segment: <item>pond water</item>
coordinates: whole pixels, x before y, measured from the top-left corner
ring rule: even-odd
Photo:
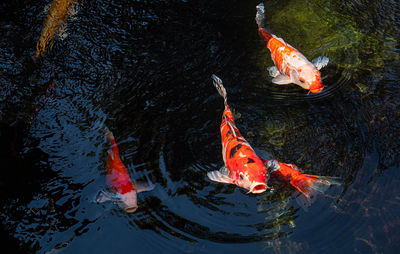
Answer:
[[[7,253],[255,253],[396,253],[400,248],[400,75],[399,52],[400,6],[396,0],[347,1],[305,0],[266,1],[267,26],[310,59],[323,55],[330,57],[329,65],[322,70],[325,88],[321,94],[311,94],[295,85],[279,86],[272,84],[266,68],[273,64],[268,51],[259,37],[254,19],[258,1],[167,1],[83,0],[76,2],[75,13],[65,20],[63,31],[55,38],[53,47],[37,59],[33,60],[50,1],[13,0],[0,3],[0,125],[2,174],[0,182],[1,237],[8,243],[1,247]],[[224,102],[214,89],[210,76],[214,73],[221,77],[227,90],[231,107],[242,115],[236,124],[260,156],[295,164],[310,174],[340,177],[341,185],[332,187],[306,209],[296,203],[296,192],[289,186],[271,182],[276,191],[254,195],[239,187],[210,181],[205,173],[223,167],[219,128]],[[139,194],[139,209],[134,213],[126,213],[113,203],[98,204],[93,201],[98,191],[105,187],[106,142],[101,130],[104,123],[112,130],[119,146],[121,158],[134,179],[150,179],[156,186],[155,190]]]

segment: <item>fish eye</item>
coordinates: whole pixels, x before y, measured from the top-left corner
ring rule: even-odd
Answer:
[[[240,179],[244,180],[242,179],[244,179],[243,174],[241,171],[239,174]]]

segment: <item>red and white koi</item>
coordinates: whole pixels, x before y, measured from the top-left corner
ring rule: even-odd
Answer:
[[[288,164],[279,162],[275,160],[263,160],[271,176],[281,181],[288,182],[295,188],[303,194],[308,198],[312,198],[318,193],[323,193],[329,186],[334,185],[339,185],[339,182],[337,182],[335,177],[330,177],[311,175],[302,173],[296,165],[292,164]]]
[[[256,154],[250,145],[240,133],[234,122],[234,117],[227,103],[227,96],[225,88],[223,87],[222,80],[215,75],[212,75],[213,83],[220,95],[224,98],[225,108],[222,118],[222,122],[220,127],[222,146],[222,154],[225,166],[218,170],[207,173],[207,175],[211,180],[224,183],[235,184],[248,190],[252,193],[261,193],[267,190],[268,186],[266,184],[269,178],[266,168],[262,161]]]
[[[268,68],[269,74],[273,77],[272,82],[276,84],[283,85],[293,83],[298,85],[312,93],[318,93],[322,91],[324,87],[321,81],[321,76],[319,70],[328,64],[329,60],[327,57],[319,57],[310,62],[306,57],[293,47],[277,36],[268,32],[263,25],[265,18],[265,12],[263,3],[260,3],[257,7],[256,21],[258,25],[258,31],[266,46],[271,52],[271,57],[275,65]]]
[[[105,135],[109,144],[111,146],[108,151],[108,155],[106,165],[106,179],[109,189],[100,191],[95,199],[99,203],[111,200],[111,201],[115,201],[127,212],[135,212],[138,206],[137,203],[137,193],[154,189],[154,185],[150,183],[136,181],[134,185],[129,175],[128,171],[122,162],[119,155],[119,150],[112,133],[106,126],[104,129]]]

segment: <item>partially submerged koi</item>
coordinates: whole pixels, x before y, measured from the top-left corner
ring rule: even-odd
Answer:
[[[222,154],[225,165],[219,170],[208,172],[207,175],[211,180],[218,182],[233,184],[237,185],[248,190],[252,193],[261,193],[267,190],[267,183],[269,176],[265,166],[250,145],[240,133],[234,122],[234,117],[227,103],[227,96],[225,88],[223,87],[222,80],[215,75],[212,75],[213,83],[219,93],[224,99],[225,109],[223,113],[221,126],[220,126],[222,146]]]
[[[271,57],[275,65],[268,68],[269,74],[273,77],[272,82],[279,85],[283,85],[292,83],[296,84],[312,93],[318,93],[322,91],[324,87],[321,81],[321,76],[319,70],[328,64],[329,60],[327,57],[318,57],[310,62],[306,57],[293,47],[277,36],[268,32],[264,26],[265,12],[263,3],[260,3],[257,7],[256,22],[258,25],[258,31],[266,46],[271,52]]]
[[[99,203],[111,200],[117,202],[127,213],[135,212],[138,206],[137,203],[137,193],[153,190],[155,186],[151,183],[136,181],[134,185],[129,175],[128,171],[122,162],[119,155],[119,150],[112,133],[106,126],[104,129],[105,135],[109,144],[111,146],[108,151],[108,155],[106,165],[106,179],[109,189],[100,191],[97,196],[95,200]]]
[[[53,46],[53,39],[55,35],[59,33],[66,28],[66,22],[69,16],[76,13],[75,8],[77,4],[76,0],[53,0],[50,9],[48,10],[48,14],[46,18],[42,29],[40,38],[37,43],[36,48],[36,52],[33,58],[38,58],[46,52],[46,46],[50,43],[50,50]]]
[[[322,193],[328,189],[332,185],[339,185],[339,183],[335,177],[331,177],[311,175],[302,173],[296,165],[292,164],[288,164],[279,162],[275,160],[263,160],[271,176],[281,181],[288,182],[295,188],[303,194],[308,198],[312,198],[318,193]]]

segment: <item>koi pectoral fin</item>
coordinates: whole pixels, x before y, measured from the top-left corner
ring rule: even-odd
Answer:
[[[119,201],[120,199],[120,198],[117,193],[112,192],[108,190],[104,189],[105,190],[100,190],[96,196],[95,201],[97,203],[102,203],[108,201]]]
[[[154,184],[150,182],[136,181],[134,185],[135,188],[137,192],[138,193],[146,191],[150,191],[154,189],[155,187],[155,185]]]
[[[307,90],[308,88],[309,90],[309,86],[305,83],[301,81],[300,80],[299,74],[296,70],[292,70],[290,74],[292,83],[296,84],[303,88]]]
[[[207,173],[207,177],[208,176],[210,180],[218,182],[232,184],[234,180],[229,177],[229,169],[228,169],[225,167],[224,167],[219,170],[212,171]]]
[[[319,70],[326,66],[329,62],[329,58],[324,56],[325,57],[318,57],[312,60],[313,65]]]
[[[284,85],[292,83],[292,79],[288,76],[287,75],[279,74],[279,75],[272,79],[272,82],[279,85]]]
[[[268,67],[267,69],[269,73],[270,76],[274,78],[278,76],[279,74],[280,76],[280,73],[277,67],[275,66],[270,66],[272,67]]]

